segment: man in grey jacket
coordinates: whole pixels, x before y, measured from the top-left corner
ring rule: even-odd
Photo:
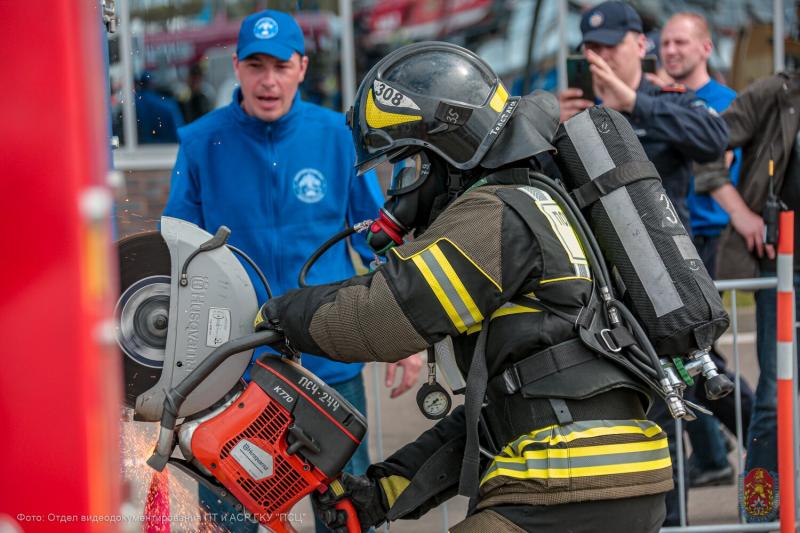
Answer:
[[[763,244],[764,221],[757,213],[762,213],[771,187],[776,197],[789,209],[800,212],[800,73],[779,73],[755,82],[740,94],[722,115],[729,127],[731,148],[743,147],[743,159],[737,194],[720,199],[717,192],[726,184],[727,171],[717,172],[708,167],[699,171],[704,175],[702,187],[710,192],[731,215],[731,224],[723,233],[720,244],[717,273],[719,278],[745,278],[775,275],[774,246]],[[777,469],[777,442],[776,326],[776,289],[767,289],[756,292],[757,351],[760,367],[760,374],[749,431],[746,471],[762,467],[774,476]],[[796,313],[800,286],[798,243],[800,217],[795,217],[795,269],[794,280]],[[770,159],[774,161],[774,177],[769,179]]]

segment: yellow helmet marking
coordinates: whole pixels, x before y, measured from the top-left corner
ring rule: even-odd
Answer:
[[[508,98],[508,94],[502,83],[499,83],[497,89],[491,99],[490,103],[490,107],[497,112],[500,113],[503,109]]]
[[[383,128],[409,122],[418,121],[423,118],[418,115],[409,115],[397,113],[392,113],[384,111],[378,108],[374,101],[372,89],[370,89],[367,96],[366,109],[366,120],[368,125],[373,128]]]

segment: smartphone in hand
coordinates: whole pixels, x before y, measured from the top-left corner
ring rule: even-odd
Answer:
[[[657,63],[657,59],[655,55],[650,54],[645,56],[642,60],[642,71],[645,73],[649,73],[656,74]]]
[[[570,55],[567,59],[567,86],[570,88],[578,88],[582,90],[584,99],[595,101],[596,99],[593,89],[592,82],[592,75],[590,70],[588,61],[584,55]],[[656,73],[656,67],[657,63],[655,55],[648,55],[642,58],[642,73]]]
[[[567,86],[570,88],[577,88],[582,90],[582,98],[592,101],[596,100],[592,84],[592,75],[590,70],[588,61],[584,55],[570,55],[567,59]]]

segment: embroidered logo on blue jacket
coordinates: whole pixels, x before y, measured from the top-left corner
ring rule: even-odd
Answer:
[[[269,39],[277,35],[279,30],[278,24],[272,17],[265,17],[260,19],[255,23],[253,32],[255,37],[259,39]]]
[[[325,197],[327,187],[327,183],[323,174],[318,170],[311,168],[306,168],[299,171],[293,178],[293,190],[298,199],[306,203],[317,203]]]

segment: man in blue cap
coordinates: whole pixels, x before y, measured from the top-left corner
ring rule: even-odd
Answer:
[[[685,87],[680,85],[658,86],[643,76],[641,61],[646,51],[646,41],[640,16],[628,3],[608,0],[583,13],[580,26],[583,38],[583,46],[592,75],[593,89],[601,104],[621,112],[630,122],[646,153],[657,169],[670,201],[665,201],[663,217],[680,218],[687,231],[691,229],[687,204],[693,161],[706,162],[715,160],[723,154],[727,143],[728,133],[725,123],[705,102]],[[668,435],[673,468],[673,478],[677,480],[677,462],[675,458],[675,422],[666,410],[662,402],[655,402],[647,417],[658,423]],[[596,103],[583,98],[580,89],[570,88],[559,95],[562,122]],[[680,524],[677,488],[666,496],[667,513],[664,525],[668,526]]]
[[[351,135],[343,115],[301,100],[298,90],[308,68],[303,32],[290,14],[269,10],[249,15],[241,24],[233,66],[239,82],[231,104],[212,112],[179,130],[180,147],[171,180],[171,189],[164,215],[188,220],[213,233],[223,224],[232,229],[230,243],[246,252],[263,270],[276,296],[297,286],[298,274],[306,259],[332,236],[346,226],[378,215],[383,199],[375,174],[357,178],[354,166],[355,156]],[[303,364],[338,391],[359,410],[366,413],[361,364],[348,364],[303,354]],[[340,242],[322,255],[306,278],[311,285],[351,278],[355,273],[345,242]],[[217,503],[201,488],[201,500],[217,512],[218,521],[232,531],[255,531],[254,525],[214,507]],[[412,387],[423,363],[413,357],[403,365],[403,381],[393,392],[393,397]],[[347,467],[349,471],[360,474],[369,466],[366,438]],[[366,264],[374,257],[363,238],[357,235],[351,242]],[[261,303],[267,299],[262,284],[246,264]],[[394,366],[387,371],[387,387],[394,378]]]
[[[646,41],[640,17],[628,3],[610,0],[600,4],[584,13],[580,23],[584,49],[592,75],[594,92],[602,104],[625,114],[639,137],[648,156],[656,166],[674,208],[686,228],[690,227],[686,199],[689,188],[692,161],[705,162],[716,159],[724,150],[727,139],[727,129],[724,122],[705,102],[683,86],[675,85],[660,87],[649,81],[643,74],[641,62],[646,50]],[[559,95],[562,122],[596,103],[583,98],[580,89],[568,88]]]

